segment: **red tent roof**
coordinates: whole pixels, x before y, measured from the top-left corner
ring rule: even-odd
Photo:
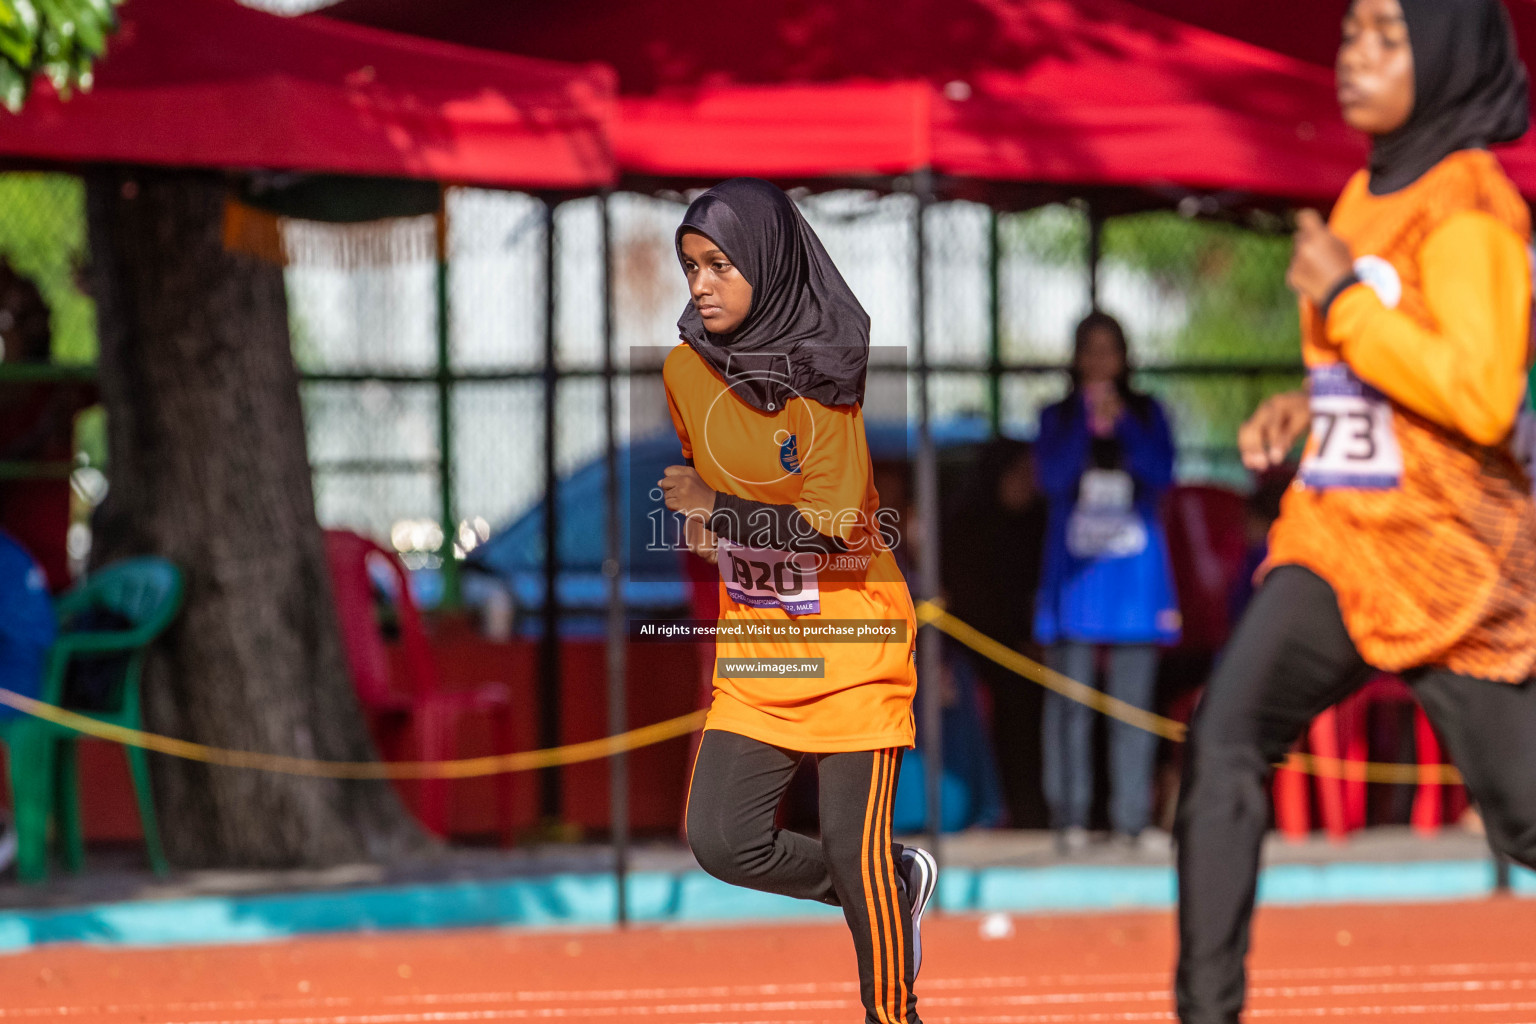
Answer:
[[[1112,0],[992,0],[987,4],[1006,49],[990,55],[962,79],[970,98],[947,102],[935,112],[935,164],[947,173],[965,177],[1220,190],[1330,200],[1364,156],[1363,144],[1338,118],[1331,74],[1289,58]]]
[[[1285,3],[1233,3],[1228,0],[1133,0],[1139,6],[1300,59],[1331,72],[1339,41],[1341,21],[1348,6],[1347,0],[1289,0]],[[1502,164],[1528,199],[1536,199],[1536,132],[1531,132],[1517,143],[1497,149]],[[1531,0],[1503,0],[1514,25],[1527,68],[1536,68],[1536,3]]]
[[[117,162],[204,167],[262,167],[419,178],[526,188],[589,188],[611,183],[614,168],[605,133],[612,110],[613,72],[599,66],[574,66],[461,47],[312,16],[294,20],[248,9],[230,0],[128,0],[92,91],[63,102],[42,85],[19,117],[0,112],[0,154],[52,162]]]
[[[326,14],[417,34],[564,59],[601,59],[618,69],[622,97],[613,136],[621,173],[703,179],[744,172],[783,178],[881,176],[925,168],[971,181],[1225,190],[1318,200],[1331,198],[1364,156],[1363,142],[1345,129],[1337,115],[1327,70],[1115,0],[857,0],[826,3],[791,0],[739,5],[718,21],[669,0],[572,0],[556,5],[497,4],[476,0],[343,0]]]

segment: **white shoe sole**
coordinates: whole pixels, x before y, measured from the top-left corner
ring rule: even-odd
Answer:
[[[18,850],[17,833],[6,823],[0,826],[0,874],[4,873],[14,863]]]
[[[903,860],[909,853],[911,862],[908,877],[910,881],[908,896],[911,904],[911,912],[913,947],[914,979],[920,970],[922,958],[921,921],[927,905],[937,888],[938,866],[934,857],[928,851],[910,846],[903,852]]]

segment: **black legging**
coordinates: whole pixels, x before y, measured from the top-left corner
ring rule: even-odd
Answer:
[[[854,941],[867,1024],[921,1024],[912,990],[913,966],[910,908],[895,872],[902,848],[891,841],[891,813],[901,749],[817,754],[821,840],[773,827],[777,805],[804,755],[732,733],[711,730],[704,732],[693,773],[686,814],[688,841],[700,865],[710,874],[732,884],[841,907]]]
[[[1177,815],[1180,950],[1176,981],[1178,1010],[1182,1024],[1236,1024],[1244,1003],[1246,957],[1263,838],[1269,822],[1268,784],[1273,769],[1316,715],[1359,688],[1374,672],[1361,658],[1344,627],[1335,595],[1329,585],[1307,569],[1287,565],[1272,572],[1246,612],[1194,717]],[[1514,685],[1464,677],[1441,667],[1423,667],[1402,674],[1441,735],[1482,812],[1492,845],[1515,860],[1536,867],[1536,682]]]

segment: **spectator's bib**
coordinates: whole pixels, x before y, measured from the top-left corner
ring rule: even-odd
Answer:
[[[1358,378],[1345,364],[1338,363],[1312,369],[1310,376],[1311,433],[1300,469],[1300,479],[1305,486],[1322,490],[1330,489],[1385,490],[1400,486],[1404,464],[1395,435],[1391,405],[1382,394]]]
[[[1144,552],[1148,542],[1147,528],[1134,508],[1134,480],[1123,470],[1094,469],[1084,473],[1079,484],[1079,498],[1068,520],[1066,542],[1068,550],[1075,558],[1086,559],[1131,557]]]
[[[792,615],[817,614],[820,610],[816,554],[806,552],[790,552],[774,549],[746,547],[722,538],[719,543],[718,567],[729,596],[739,604],[755,607],[777,607]]]

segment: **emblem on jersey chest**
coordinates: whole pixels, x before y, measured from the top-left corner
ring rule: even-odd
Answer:
[[[779,461],[784,470],[792,474],[799,474],[801,470],[798,452],[797,435],[791,434],[781,442],[779,448]]]
[[[1374,291],[1384,306],[1390,309],[1395,309],[1401,301],[1403,288],[1401,279],[1395,267],[1384,258],[1374,255],[1364,255],[1354,261],[1353,268],[1357,277]]]

